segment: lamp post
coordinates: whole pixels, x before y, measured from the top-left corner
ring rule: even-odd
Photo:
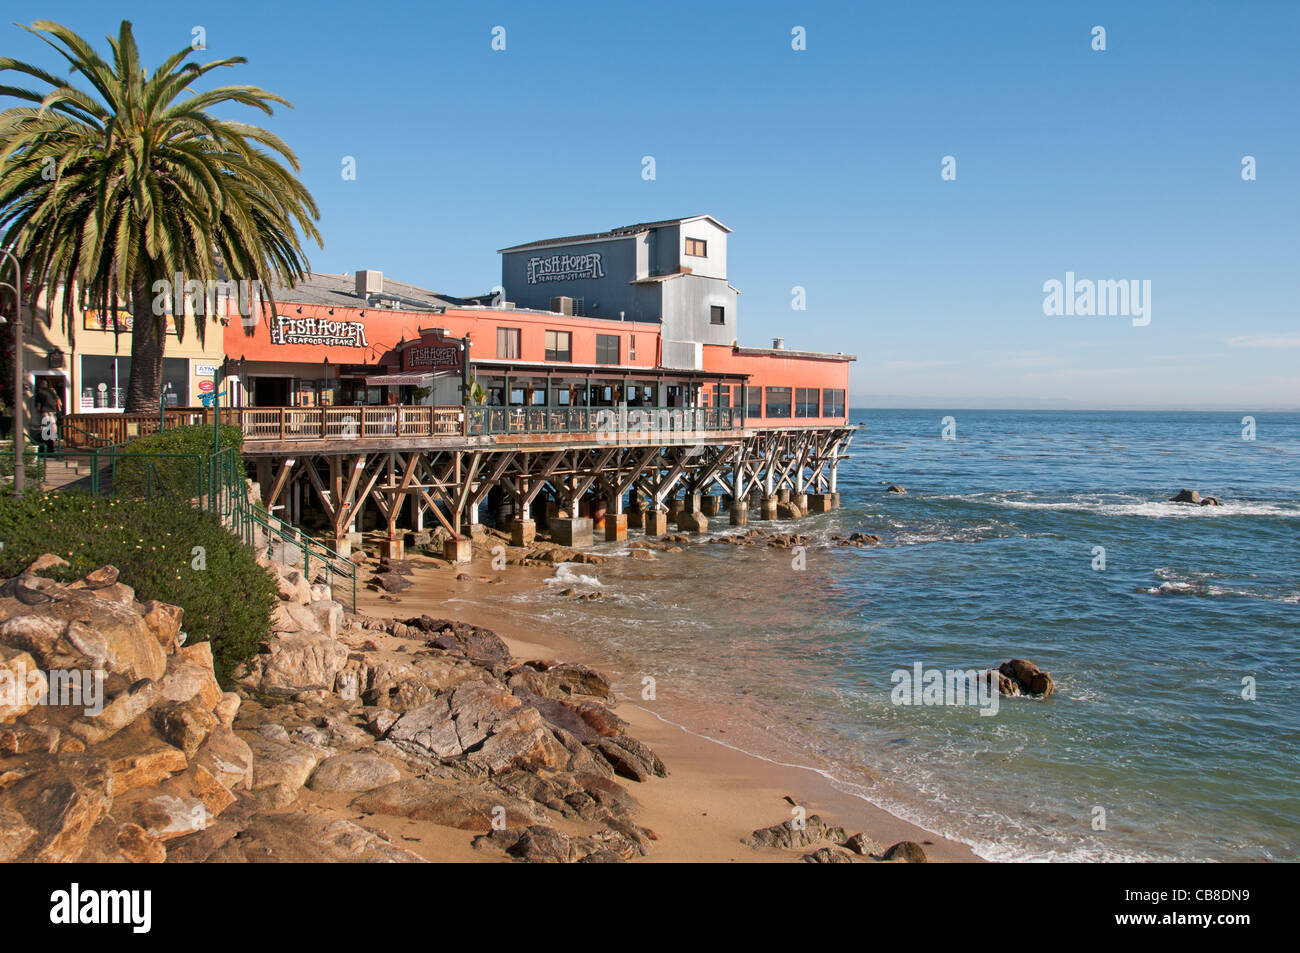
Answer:
[[[0,274],[3,274],[3,264],[12,263],[15,275],[13,284],[0,280],[0,288],[10,288],[15,294],[14,348],[14,480],[13,491],[15,499],[20,498],[24,490],[25,474],[23,468],[23,461],[25,438],[25,398],[24,389],[22,319],[22,269],[18,257],[9,249],[3,249],[3,257],[0,261]]]

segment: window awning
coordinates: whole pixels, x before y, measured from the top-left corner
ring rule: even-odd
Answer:
[[[378,375],[367,375],[365,379],[368,386],[427,386],[438,375],[426,372],[404,372]]]

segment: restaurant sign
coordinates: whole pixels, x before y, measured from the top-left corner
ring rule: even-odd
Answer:
[[[529,284],[580,279],[598,279],[604,277],[601,253],[596,252],[577,255],[562,254],[545,257],[533,257],[527,260],[527,280]]]
[[[407,347],[404,353],[405,365],[404,369],[411,370],[428,368],[434,370],[459,370],[461,366],[461,347],[455,344],[436,344]]]
[[[279,345],[345,346],[359,348],[368,347],[364,323],[359,321],[336,321],[318,318],[292,318],[278,314],[271,328],[271,343]]]

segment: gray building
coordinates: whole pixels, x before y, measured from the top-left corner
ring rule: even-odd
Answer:
[[[730,346],[738,341],[738,290],[727,282],[727,236],[732,230],[709,215],[637,224],[599,233],[542,240],[502,249],[502,286],[505,298],[516,306],[618,320],[662,323],[663,367],[702,369],[702,344]]]

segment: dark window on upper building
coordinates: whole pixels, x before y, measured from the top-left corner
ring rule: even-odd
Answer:
[[[845,389],[824,389],[822,393],[823,397],[823,405],[822,416],[829,418],[837,418],[845,416]]]
[[[725,308],[722,306],[711,306],[710,310],[711,324],[716,325],[725,325]]]
[[[748,387],[746,391],[746,417],[759,418],[763,417],[762,408],[762,387]]]
[[[620,340],[618,335],[596,334],[596,364],[620,364]]]
[[[820,416],[820,391],[815,388],[798,388],[796,394],[796,416],[814,418]]]
[[[497,332],[497,359],[520,359],[520,346],[521,330],[517,328],[510,328],[498,327]]]
[[[704,240],[689,238],[685,238],[685,255],[695,257],[707,257],[707,242]]]
[[[545,361],[571,362],[571,332],[546,330]]]
[[[791,406],[792,390],[788,387],[766,387],[766,417],[771,418],[791,418]]]

